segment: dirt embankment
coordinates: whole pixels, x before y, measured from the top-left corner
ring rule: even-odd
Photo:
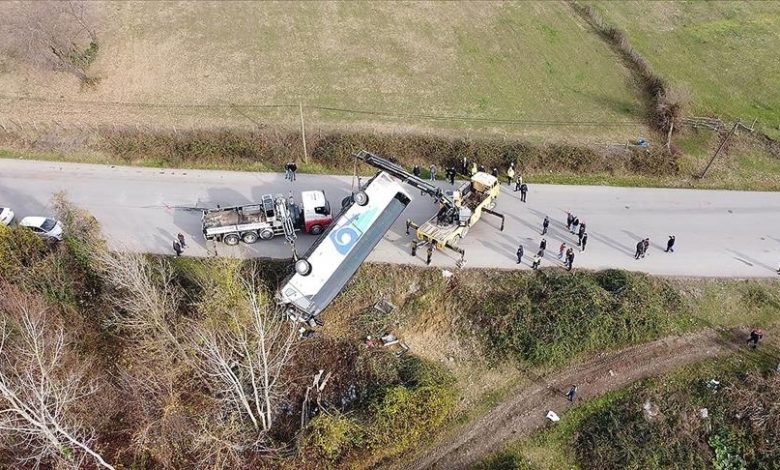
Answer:
[[[611,353],[604,353],[589,361],[559,372],[553,377],[539,378],[532,387],[518,390],[505,401],[482,417],[453,436],[398,466],[409,470],[436,469],[456,469],[469,468],[491,453],[499,450],[510,441],[521,438],[542,427],[546,422],[545,415],[549,409],[560,413],[570,406],[564,395],[571,384],[578,384],[578,399],[589,399],[649,377],[663,374],[681,366],[720,356],[734,351],[743,344],[744,334],[726,334],[709,330],[697,334],[669,338]]]

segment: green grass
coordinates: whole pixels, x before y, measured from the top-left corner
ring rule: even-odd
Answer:
[[[626,32],[633,47],[652,65],[656,72],[676,86],[687,89],[691,93],[693,115],[716,115],[728,119],[740,118],[749,125],[755,118],[763,130],[776,137],[780,134],[780,89],[777,85],[777,74],[780,69],[780,56],[777,52],[780,48],[780,5],[776,2],[670,2],[633,1],[629,2],[593,2],[606,20]]]
[[[52,99],[51,88],[58,90],[54,99],[146,103],[147,107],[91,106],[83,119],[120,123],[126,118],[148,125],[164,122],[175,126],[238,123],[251,126],[254,121],[298,124],[298,104],[405,114],[428,114],[521,120],[574,121],[641,121],[642,108],[628,73],[594,32],[584,26],[565,3],[552,2],[396,3],[368,2],[190,2],[186,8],[174,3],[139,3],[94,4],[101,17],[100,52],[89,71],[101,79],[95,89],[84,92],[57,74],[29,76],[19,69],[0,76],[0,88],[8,92]],[[645,132],[646,126],[547,127],[536,125],[424,120],[413,117],[400,118],[309,109],[305,112],[310,123],[437,129],[537,136],[577,136],[582,139],[629,138]],[[213,108],[192,109],[159,107],[166,104],[200,104]],[[290,105],[286,107],[231,108],[229,104]],[[68,104],[70,112],[81,106]]]

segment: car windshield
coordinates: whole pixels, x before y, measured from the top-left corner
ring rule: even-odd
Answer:
[[[52,219],[48,218],[46,218],[41,225],[41,228],[46,231],[50,231],[55,227],[56,223],[56,221]]]

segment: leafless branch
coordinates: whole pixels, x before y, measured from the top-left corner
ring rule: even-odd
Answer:
[[[78,466],[85,453],[99,465],[109,469],[113,469],[93,447],[95,434],[85,426],[72,411],[74,405],[87,399],[97,391],[97,385],[86,378],[86,367],[73,366],[73,361],[66,360],[70,350],[62,326],[52,326],[43,306],[31,298],[6,288],[0,310],[3,317],[0,323],[0,430],[17,437],[25,449],[26,456],[22,458],[24,464],[30,464],[36,468],[51,461],[58,461],[67,465]]]

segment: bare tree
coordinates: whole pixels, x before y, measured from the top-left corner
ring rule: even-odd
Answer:
[[[83,80],[87,79],[85,70],[97,48],[96,16],[92,5],[87,2],[73,1],[39,1],[35,2],[9,2],[0,4],[0,52],[36,66],[56,70],[63,70],[74,74]]]
[[[16,437],[26,453],[21,462],[36,468],[54,461],[78,468],[86,458],[106,468],[113,469],[94,448],[95,435],[79,418],[73,409],[97,392],[97,385],[86,377],[87,366],[72,356],[70,345],[61,326],[52,326],[52,319],[47,317],[45,307],[30,297],[21,294],[9,287],[4,292],[3,302],[0,306],[0,422],[0,431]]]
[[[272,428],[276,401],[284,391],[285,367],[289,361],[295,337],[295,327],[279,313],[263,305],[253,284],[246,283],[247,319],[238,318],[233,328],[217,327],[195,327],[193,346],[199,358],[199,370],[212,387],[214,394],[226,416],[237,417],[250,424],[256,435],[260,438]]]
[[[107,281],[115,290],[112,300],[118,309],[112,320],[114,325],[127,332],[136,343],[135,348],[137,353],[161,360],[161,355],[180,355],[182,351],[180,341],[177,337],[174,323],[178,301],[178,292],[170,286],[174,274],[171,265],[161,259],[148,259],[142,254],[126,252],[116,252],[100,251],[97,256],[99,266]]]

